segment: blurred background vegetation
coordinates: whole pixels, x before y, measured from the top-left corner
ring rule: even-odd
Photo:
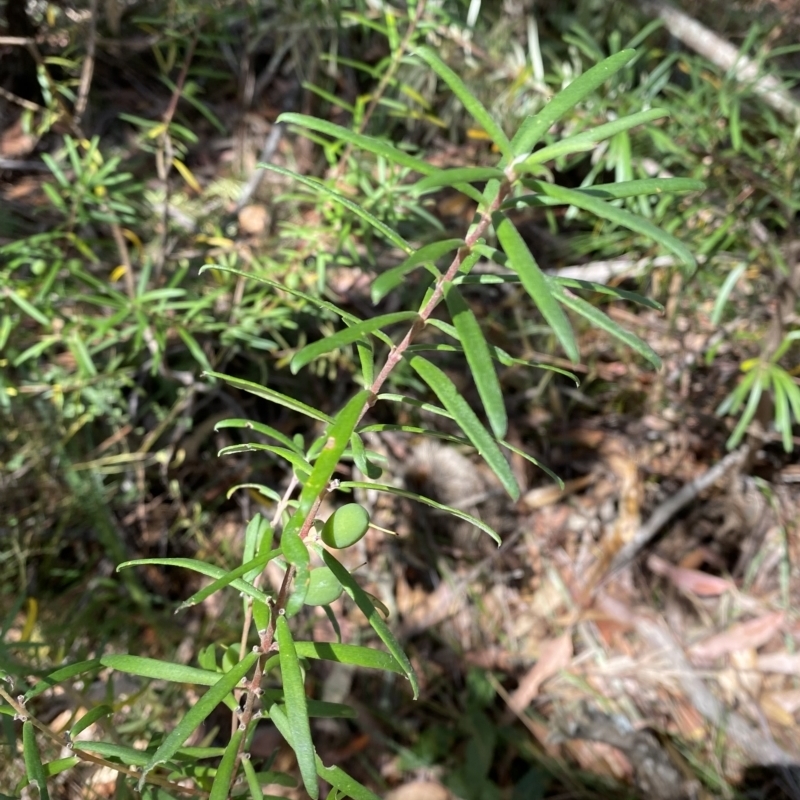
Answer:
[[[610,430],[668,409],[676,426],[699,418],[703,433],[697,459],[707,464],[746,437],[757,437],[760,455],[752,473],[767,482],[791,471],[800,411],[798,327],[800,163],[798,110],[781,112],[735,75],[685,46],[644,4],[611,0],[440,0],[407,7],[374,0],[286,0],[22,3],[6,0],[0,36],[0,436],[0,668],[20,678],[106,648],[168,652],[201,647],[210,630],[226,626],[224,608],[182,620],[169,613],[194,587],[158,571],[118,577],[113,567],[128,557],[189,554],[231,567],[241,555],[238,530],[269,498],[227,490],[250,479],[278,486],[288,477],[262,456],[216,459],[220,447],[241,441],[233,429],[214,430],[225,417],[260,419],[292,435],[299,421],[202,376],[204,370],[228,372],[333,410],[352,389],[353,355],[341,350],[312,375],[293,376],[286,366],[299,346],[332,332],[334,320],[301,297],[220,272],[197,273],[204,264],[223,264],[368,314],[370,276],[402,260],[348,212],[256,168],[264,160],[328,178],[413,242],[433,224],[445,238],[463,233],[474,209],[458,195],[415,198],[405,190],[406,176],[373,158],[332,151],[274,123],[281,111],[299,111],[389,137],[440,165],[491,163],[493,155],[458,103],[440,92],[430,73],[404,58],[413,45],[428,41],[511,131],[578,73],[624,46],[637,46],[639,58],[563,123],[572,132],[655,105],[671,113],[657,124],[618,135],[593,151],[555,158],[547,167],[562,185],[581,186],[660,175],[702,179],[706,193],[652,203],[636,200],[636,210],[688,243],[701,265],[687,280],[645,239],[579,213],[537,209],[517,223],[545,269],[595,269],[589,279],[635,289],[665,304],[665,315],[638,318],[625,306],[618,311],[668,362],[657,376],[596,331],[584,337],[580,391],[551,373],[508,369],[503,382],[521,442],[567,480],[586,472],[575,450],[558,444],[558,437],[582,420]],[[513,685],[520,664],[487,668],[478,659],[431,675],[419,705],[384,687],[355,683],[368,720],[340,748],[381,792],[416,777],[444,784],[458,798],[606,797],[621,777],[577,770],[547,753],[523,726],[506,718],[498,687]],[[798,78],[800,14],[790,2],[683,2],[682,8],[789,88]],[[554,340],[512,293],[480,308],[494,341],[513,355],[562,365]],[[185,697],[142,688],[153,696],[127,716],[117,735],[148,739]],[[695,744],[680,745],[708,797],[746,792]],[[63,797],[109,796],[105,790],[66,783]],[[3,756],[0,783],[12,788],[23,773]],[[413,377],[399,369],[391,390],[401,394]],[[2,717],[7,749],[15,736],[11,720]]]

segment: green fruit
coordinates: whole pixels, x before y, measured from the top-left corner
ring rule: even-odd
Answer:
[[[322,541],[331,548],[343,549],[351,546],[360,540],[367,532],[369,525],[369,515],[364,507],[355,503],[351,503],[338,508],[328,519],[325,523],[321,535]]]
[[[328,567],[320,567],[311,570],[310,573],[308,590],[304,602],[306,605],[315,606],[321,606],[328,605],[333,602],[341,595],[343,588],[341,584]]]

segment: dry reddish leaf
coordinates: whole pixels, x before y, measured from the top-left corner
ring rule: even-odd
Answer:
[[[521,502],[526,510],[540,509],[558,502],[568,495],[580,490],[586,487],[596,480],[595,474],[590,474],[565,482],[563,489],[556,485],[550,484],[532,489],[523,496]]]
[[[700,741],[706,737],[706,724],[701,714],[693,706],[683,702],[678,702],[673,709],[672,716],[677,730],[681,737],[688,741]]]
[[[453,796],[444,786],[439,783],[428,781],[414,781],[391,790],[386,796],[386,800],[451,800]]]
[[[778,706],[788,713],[793,715],[800,711],[800,689],[794,689],[790,690],[782,690],[765,693],[760,700],[766,712],[765,703],[769,702],[770,704]]]
[[[791,654],[786,652],[777,652],[759,656],[757,663],[757,667],[759,671],[792,675],[800,675],[800,653]]]
[[[518,687],[509,697],[509,708],[516,714],[521,714],[537,696],[540,686],[549,678],[568,665],[573,655],[571,633],[567,632],[556,639],[544,642],[541,647],[539,659],[533,667],[522,679]]]
[[[784,621],[784,612],[774,612],[748,621],[735,624],[725,632],[718,634],[692,646],[689,650],[689,655],[693,661],[704,662],[712,661],[722,656],[737,650],[757,649],[765,644],[782,628]]]
[[[703,597],[711,597],[720,595],[735,588],[733,582],[698,570],[675,566],[654,554],[647,559],[647,566],[656,574],[665,577],[677,588],[681,591]]]
[[[564,745],[578,763],[582,769],[595,774],[605,775],[620,781],[629,782],[633,776],[633,767],[624,753],[615,747],[604,742],[581,740],[571,740]]]

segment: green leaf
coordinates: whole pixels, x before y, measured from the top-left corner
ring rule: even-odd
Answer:
[[[382,315],[354,324],[331,335],[307,345],[299,350],[293,357],[290,364],[291,371],[294,375],[304,366],[322,355],[360,340],[364,336],[391,325],[417,318],[416,312],[407,311]]]
[[[536,182],[541,193],[559,200],[564,204],[575,206],[649,238],[658,243],[671,252],[692,268],[696,268],[696,261],[690,250],[681,241],[644,218],[578,191],[543,182]]]
[[[630,347],[649,361],[658,369],[661,365],[661,359],[650,346],[634,334],[623,328],[597,308],[581,298],[566,292],[561,292],[558,297],[559,302],[582,316],[594,326],[604,330]]]
[[[207,800],[227,800],[234,776],[234,771],[237,765],[237,758],[244,731],[237,728],[226,747],[219,765],[216,771],[209,795]]]
[[[512,141],[513,156],[517,158],[527,155],[556,122],[603,84],[606,80],[629,62],[635,55],[635,50],[628,49],[619,52],[589,69],[556,95],[539,113],[526,119],[519,128]]]
[[[311,641],[296,641],[295,646],[298,657],[328,660],[360,667],[405,674],[405,670],[390,653],[364,646]]]
[[[318,798],[318,786],[314,756],[315,755],[311,736],[306,698],[302,675],[293,639],[285,616],[279,614],[276,627],[276,636],[278,644],[287,718],[292,734],[290,743],[296,755],[303,783],[307,792],[314,800]]]
[[[747,263],[743,261],[738,264],[734,269],[729,272],[716,298],[712,312],[711,323],[716,326],[720,324],[725,306],[735,285],[748,267]]]
[[[332,189],[320,180],[302,175],[273,164],[259,164],[260,168],[267,169],[291,178],[307,186],[320,195],[325,195],[335,202],[351,211],[373,228],[390,242],[407,253],[411,253],[413,249],[410,244],[397,234],[394,230],[346,196]]]
[[[536,151],[523,162],[514,166],[518,172],[538,170],[541,164],[567,154],[593,149],[596,144],[617,134],[640,124],[644,124],[669,115],[668,111],[661,109],[648,109],[581,132]]]
[[[302,455],[302,451],[296,445],[291,438],[268,425],[244,419],[235,418],[223,420],[215,424],[214,429],[217,431],[224,428],[230,428],[249,429],[280,442],[284,446]]]
[[[524,287],[550,326],[571,361],[579,362],[579,353],[572,329],[568,319],[554,297],[547,279],[539,267],[524,240],[510,220],[503,215],[495,226],[498,238],[504,249],[510,265],[519,276]]]
[[[405,653],[367,594],[359,585],[347,569],[327,550],[323,550],[322,556],[324,561],[365,616],[373,629],[402,669],[412,686],[414,698],[418,698],[419,688],[415,671]]]
[[[378,796],[351,777],[340,768],[338,766],[326,767],[317,754],[315,759],[317,772],[320,777],[331,785],[340,793],[339,797],[351,798],[351,800],[381,800]]]
[[[216,684],[221,676],[219,672],[207,670],[155,659],[125,654],[109,654],[100,659],[102,665],[124,673],[148,678],[180,683],[187,683],[198,685],[212,686]]]
[[[426,62],[439,76],[462,103],[467,111],[473,118],[486,132],[494,143],[506,158],[512,158],[512,143],[488,111],[470,91],[456,73],[449,67],[428,47],[422,47],[413,52]]]
[[[160,764],[166,763],[208,716],[240,682],[257,661],[259,653],[251,651],[227,673],[223,674],[219,679],[203,696],[199,701],[192,706],[179,723],[150,757],[143,769],[139,784],[140,792],[145,783],[147,774]]]
[[[101,704],[90,710],[81,717],[69,730],[69,736],[73,739],[79,735],[84,730],[95,722],[103,717],[114,713],[114,709],[109,704]]]
[[[285,607],[285,614],[290,617],[297,613],[303,607],[309,584],[309,554],[306,545],[295,530],[285,530],[281,536],[281,548],[287,563],[295,568],[295,574],[291,593]]]
[[[34,784],[38,789],[40,800],[49,800],[46,775],[44,769],[35,736],[35,729],[31,721],[24,721],[23,726],[23,758],[27,777],[30,784]]]
[[[637,293],[595,282],[571,278],[555,277],[551,279],[561,286],[589,290],[601,294],[607,295],[639,304],[662,312],[665,308],[658,302]]]
[[[205,376],[222,380],[234,387],[285,407],[316,420],[324,422],[330,422],[331,418],[322,412],[293,398],[276,391],[252,382],[215,372],[204,372]]]
[[[461,394],[444,372],[430,362],[419,356],[413,356],[408,360],[412,367],[435,393],[445,409],[449,412],[482,457],[496,475],[505,489],[515,501],[519,496],[519,488],[509,465],[495,441],[486,430]]]
[[[420,195],[442,187],[455,187],[460,183],[469,183],[494,179],[502,181],[505,177],[503,170],[495,167],[460,167],[451,169],[442,169],[420,180],[409,189],[415,194]]]
[[[391,268],[377,277],[371,286],[371,295],[373,303],[377,304],[387,293],[400,284],[407,273],[426,263],[432,264],[441,257],[459,248],[464,245],[464,239],[449,239],[432,243],[422,247],[411,255],[396,267]]]
[[[49,689],[61,683],[84,673],[98,670],[101,665],[100,659],[92,659],[71,664],[57,669],[50,673],[37,683],[25,693],[24,698],[25,703]]]
[[[755,416],[762,393],[765,388],[769,389],[769,375],[764,381],[765,376],[755,369],[752,374],[756,376],[749,397],[748,402],[737,425],[729,438],[726,442],[726,448],[731,449],[738,445],[745,433],[750,423]]]
[[[625,181],[608,184],[595,184],[591,186],[575,189],[583,194],[600,199],[609,200],[641,196],[679,193],[693,191],[701,191],[705,189],[705,184],[701,181],[684,178],[651,178]],[[556,206],[562,204],[554,199],[537,195],[522,195],[510,199],[504,202],[500,209],[516,208],[518,204],[524,204],[528,206]],[[521,183],[529,188],[533,188],[533,182],[528,179],[523,179]]]
[[[290,450],[279,446],[256,443],[245,443],[226,446],[217,452],[218,457],[223,457],[228,455],[260,451],[265,452],[269,452],[275,455],[291,464],[295,471],[300,474],[307,474],[311,472],[311,466],[307,460],[294,449]]]
[[[318,497],[325,491],[361,415],[371,395],[369,391],[363,389],[354,396],[330,423],[324,435],[325,444],[314,465],[314,469],[302,489],[296,510],[286,525],[283,535],[287,532],[298,534]]]
[[[118,565],[117,571],[131,567],[151,564],[155,565],[174,566],[192,570],[216,579],[224,577],[229,573],[224,569],[200,560],[185,558],[149,558],[129,561]],[[249,583],[241,579],[236,579],[229,584],[234,588],[255,599],[265,603],[269,603],[269,597],[263,592],[255,588]]]
[[[339,489],[368,489],[407,498],[440,511],[453,515],[488,534],[499,544],[501,543],[496,531],[488,526],[485,522],[460,509],[440,503],[428,497],[401,489],[386,483],[376,483],[361,481],[342,481],[339,485]]]
[[[82,740],[76,743],[76,750],[97,753],[105,758],[116,758],[123,764],[142,767],[147,763],[150,755],[148,752],[125,746],[109,742],[98,742],[86,740]]]
[[[456,286],[449,282],[444,285],[445,300],[456,330],[482,403],[494,435],[498,438],[502,438],[506,435],[508,421],[501,387],[494,366],[490,350],[476,317],[463,298]]]
[[[270,552],[274,533],[272,526],[260,513],[256,513],[248,523],[245,533],[245,542],[243,551],[242,562],[244,564]],[[264,568],[259,566],[243,574],[245,580],[252,583]]]
[[[251,585],[254,576],[259,574],[267,563],[281,554],[281,549],[274,549],[250,560],[239,567],[226,573],[185,600],[177,607],[176,612],[196,605],[218,591],[234,583],[241,578]]]

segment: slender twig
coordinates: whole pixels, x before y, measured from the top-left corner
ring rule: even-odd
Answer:
[[[89,93],[92,80],[95,62],[96,40],[97,0],[90,0],[89,16],[89,27],[87,41],[86,57],[83,62],[77,98],[74,109],[75,124],[79,125],[87,106]]]

